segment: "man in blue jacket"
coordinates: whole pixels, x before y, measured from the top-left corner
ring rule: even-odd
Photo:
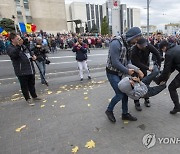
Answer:
[[[141,35],[141,31],[138,27],[134,27],[130,29],[129,29],[126,34],[125,36],[119,37],[113,39],[110,44],[108,57],[107,62],[106,71],[107,77],[115,93],[115,95],[111,100],[105,113],[110,121],[114,123],[116,122],[113,112],[115,106],[121,99],[122,101],[122,120],[126,120],[135,121],[138,119],[129,113],[128,112],[128,96],[120,91],[118,87],[118,84],[121,80],[123,75],[132,75],[137,67],[134,66],[134,69],[130,68],[128,68],[128,64],[131,64],[129,46],[136,43],[139,38],[140,40],[142,33]],[[141,70],[136,70],[136,71],[142,79],[144,75]]]

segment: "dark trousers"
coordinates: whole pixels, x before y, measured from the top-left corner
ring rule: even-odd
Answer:
[[[178,73],[178,74],[172,81],[168,87],[168,91],[169,89],[170,96],[175,106],[175,107],[179,108],[180,106],[179,101],[179,97],[176,89],[180,87],[180,73]]]
[[[36,98],[37,96],[35,89],[35,75],[33,74],[34,75],[30,75],[18,76],[18,77],[20,84],[23,95],[25,99],[26,100],[30,99],[29,91],[31,95],[33,98]]]

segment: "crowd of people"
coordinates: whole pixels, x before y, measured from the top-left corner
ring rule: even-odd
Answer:
[[[85,34],[77,34],[73,33],[63,34],[57,33],[56,35],[44,33],[44,32],[42,33],[28,34],[24,34],[24,37],[27,37],[31,42],[35,42],[37,37],[42,37],[43,41],[43,45],[47,46],[47,48],[49,51],[49,53],[53,53],[57,52],[57,48],[64,49],[64,50],[68,49],[72,49],[74,44],[77,42],[79,36],[81,36],[83,40],[83,42],[87,44],[89,49],[94,48],[105,48],[109,47],[109,43],[112,37],[110,35],[102,36],[100,34],[94,35],[89,33]],[[0,35],[0,55],[8,53],[7,52],[7,48],[10,43],[10,42],[7,37]]]

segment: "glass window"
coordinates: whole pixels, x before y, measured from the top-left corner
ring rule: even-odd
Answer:
[[[91,4],[91,19],[94,19],[94,5]]]

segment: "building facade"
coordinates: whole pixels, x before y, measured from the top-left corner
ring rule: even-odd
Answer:
[[[96,27],[100,33],[101,29],[101,26],[103,18],[105,15],[103,13],[103,7],[102,5],[86,3],[84,2],[72,2],[71,4],[67,4],[66,7],[67,21],[69,21],[68,26],[68,31],[76,32],[76,26],[75,22],[69,22],[72,21],[77,20],[81,20],[81,24],[77,25],[81,30],[81,32],[86,32],[86,26],[88,31],[90,31],[91,30],[93,26],[97,26]]]
[[[65,4],[64,0],[1,0],[0,3],[0,18],[8,18],[12,19],[12,15],[14,15],[16,24],[20,22],[28,23],[32,23],[37,25],[37,30],[42,30],[51,33],[55,33],[60,32],[67,31],[67,24],[65,8]]]
[[[120,4],[120,0],[108,0],[108,3],[106,3],[108,8],[108,13],[107,11],[109,22],[109,26],[111,30],[113,35],[119,35],[124,33],[129,29],[132,27],[139,27],[141,26],[140,19],[140,9],[136,8],[127,8],[126,4]]]
[[[180,23],[173,23],[175,24],[171,23],[166,25],[165,26],[165,34],[170,35],[174,35],[178,34],[179,36],[180,32]]]
[[[149,33],[152,34],[156,32],[157,32],[157,26],[153,25],[149,25]],[[141,26],[142,33],[146,35],[147,33],[147,26]]]

